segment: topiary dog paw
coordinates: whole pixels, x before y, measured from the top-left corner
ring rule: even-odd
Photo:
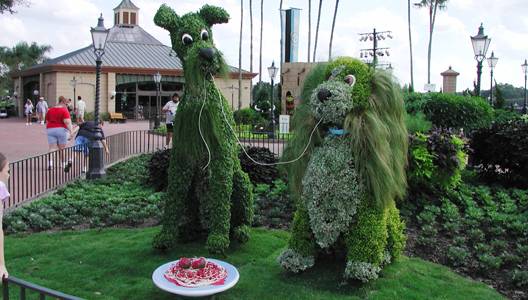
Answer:
[[[250,228],[246,225],[242,225],[235,228],[234,227],[233,233],[233,237],[238,241],[241,243],[245,243],[249,241],[250,237]]]
[[[176,242],[176,237],[164,231],[162,231],[155,236],[152,243],[154,248],[160,251],[166,251],[174,246]]]
[[[382,268],[371,263],[363,262],[358,262],[348,261],[345,269],[344,276],[345,279],[353,279],[362,281],[364,283],[378,278],[378,275]]]
[[[277,259],[278,263],[286,270],[294,273],[298,273],[303,271],[314,266],[315,262],[315,258],[312,256],[306,256],[308,257],[303,256],[292,249],[287,249],[281,253],[281,254]]]
[[[223,254],[227,248],[228,248],[230,243],[229,238],[227,235],[215,234],[210,234],[207,239],[206,246],[207,249],[210,253],[215,254]]]

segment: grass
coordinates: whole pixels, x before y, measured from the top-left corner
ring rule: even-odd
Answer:
[[[9,272],[13,276],[73,295],[89,299],[178,299],[155,288],[151,280],[152,271],[160,265],[183,256],[208,256],[202,243],[184,244],[168,254],[159,254],[152,249],[150,242],[160,227],[139,229],[108,229],[77,232],[43,233],[26,236],[10,236],[6,238],[6,256]],[[454,273],[445,267],[414,258],[406,258],[385,268],[380,279],[367,285],[340,285],[343,264],[318,265],[313,270],[297,276],[284,273],[276,262],[276,257],[287,244],[288,232],[253,229],[251,241],[244,245],[234,245],[223,259],[235,265],[241,274],[240,282],[231,290],[221,295],[218,299],[421,299],[503,299],[499,293],[483,284],[466,279]]]

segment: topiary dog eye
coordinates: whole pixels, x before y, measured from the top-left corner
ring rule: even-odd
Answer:
[[[207,41],[209,38],[209,34],[207,30],[203,29],[200,34],[200,36],[202,40]]]
[[[182,41],[184,45],[190,45],[193,41],[193,39],[191,35],[187,34],[183,34],[182,37]]]

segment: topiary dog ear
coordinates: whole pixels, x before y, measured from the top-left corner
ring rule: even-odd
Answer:
[[[179,19],[179,17],[172,8],[171,8],[165,4],[163,4],[158,10],[154,18],[154,22],[156,25],[161,27],[169,31],[170,31],[176,27]]]
[[[229,14],[222,8],[214,6],[208,5],[206,4],[200,9],[199,14],[205,21],[209,27],[210,27],[215,24],[227,23],[229,20]]]

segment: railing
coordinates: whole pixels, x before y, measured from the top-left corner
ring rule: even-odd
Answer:
[[[76,300],[83,299],[73,296],[69,295],[53,290],[43,287],[11,276],[8,278],[2,280],[3,292],[3,300],[10,300],[10,291],[9,289],[11,284],[18,286],[20,289],[19,297],[16,299],[25,300],[26,298],[26,292],[31,291],[38,294],[40,300],[46,299],[46,296],[52,297],[53,299]]]
[[[278,156],[280,157],[286,145],[290,139],[292,135],[291,133],[281,133],[277,131],[273,133],[271,131],[261,130],[255,130],[254,126],[248,125],[236,125],[235,130],[238,137],[242,144],[246,146],[267,148]]]
[[[8,188],[11,196],[8,200],[4,202],[4,209],[16,207],[43,194],[82,177],[88,169],[88,161],[82,152],[75,151],[75,145],[60,151],[53,152],[20,160],[10,163],[10,178],[8,184]],[[153,152],[164,147],[165,143],[165,137],[148,131],[129,131],[106,137],[109,149],[109,154],[104,156],[105,167],[134,155]],[[73,163],[68,173],[64,171],[64,163],[69,161]]]

